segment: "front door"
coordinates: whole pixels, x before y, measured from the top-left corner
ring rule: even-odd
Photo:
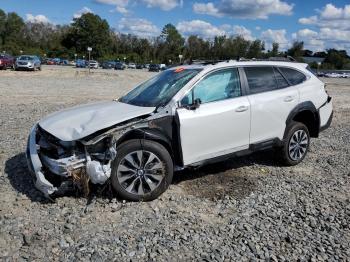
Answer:
[[[250,105],[247,97],[242,96],[239,74],[237,68],[230,68],[215,71],[210,73],[206,76],[198,83],[194,87],[181,101],[181,107],[177,109],[180,126],[180,133],[182,152],[184,165],[188,165],[193,163],[227,154],[244,149],[249,148],[250,116]],[[199,107],[194,109],[186,105],[193,105],[195,100],[200,101]]]

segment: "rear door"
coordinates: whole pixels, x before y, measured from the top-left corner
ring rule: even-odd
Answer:
[[[286,120],[289,114],[298,103],[299,101],[299,95],[298,90],[295,86],[291,86],[278,69],[271,66],[250,66],[244,68],[245,73],[249,89],[249,94],[248,98],[251,105],[251,120],[250,143],[251,144],[257,143],[276,138],[282,139],[286,125]]]
[[[177,109],[180,126],[180,133],[182,152],[184,165],[188,165],[193,163],[227,154],[236,151],[248,148],[249,144],[250,116],[250,105],[247,97],[243,95],[241,87],[239,73],[237,68],[228,68],[215,71],[208,74],[194,86],[190,92],[182,99],[181,104],[183,106]],[[200,99],[201,103],[197,109],[187,107],[196,99]]]

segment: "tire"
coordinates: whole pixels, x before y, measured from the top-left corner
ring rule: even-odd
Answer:
[[[173,175],[173,162],[169,153],[165,147],[156,142],[147,140],[133,139],[123,143],[117,147],[117,157],[112,163],[111,183],[114,189],[119,196],[124,199],[134,201],[150,201],[155,199],[161,195],[168,188],[172,181]]]
[[[38,69],[40,72],[42,69],[40,65]]]
[[[283,145],[280,149],[280,158],[283,165],[289,166],[293,166],[298,164],[303,161],[308,151],[310,143],[310,137],[308,129],[303,123],[293,121],[291,124],[286,127],[287,131],[284,141]]]

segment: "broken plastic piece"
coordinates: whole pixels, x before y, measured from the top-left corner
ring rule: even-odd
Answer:
[[[111,174],[111,169],[110,162],[106,165],[102,165],[100,162],[96,161],[91,161],[91,158],[88,156],[87,158],[86,171],[92,183],[97,184],[104,184],[109,178]]]

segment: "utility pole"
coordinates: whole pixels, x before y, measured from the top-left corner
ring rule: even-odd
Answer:
[[[87,50],[89,54],[88,63],[88,67],[89,73],[90,75],[90,61],[92,48],[90,47],[88,47]]]

